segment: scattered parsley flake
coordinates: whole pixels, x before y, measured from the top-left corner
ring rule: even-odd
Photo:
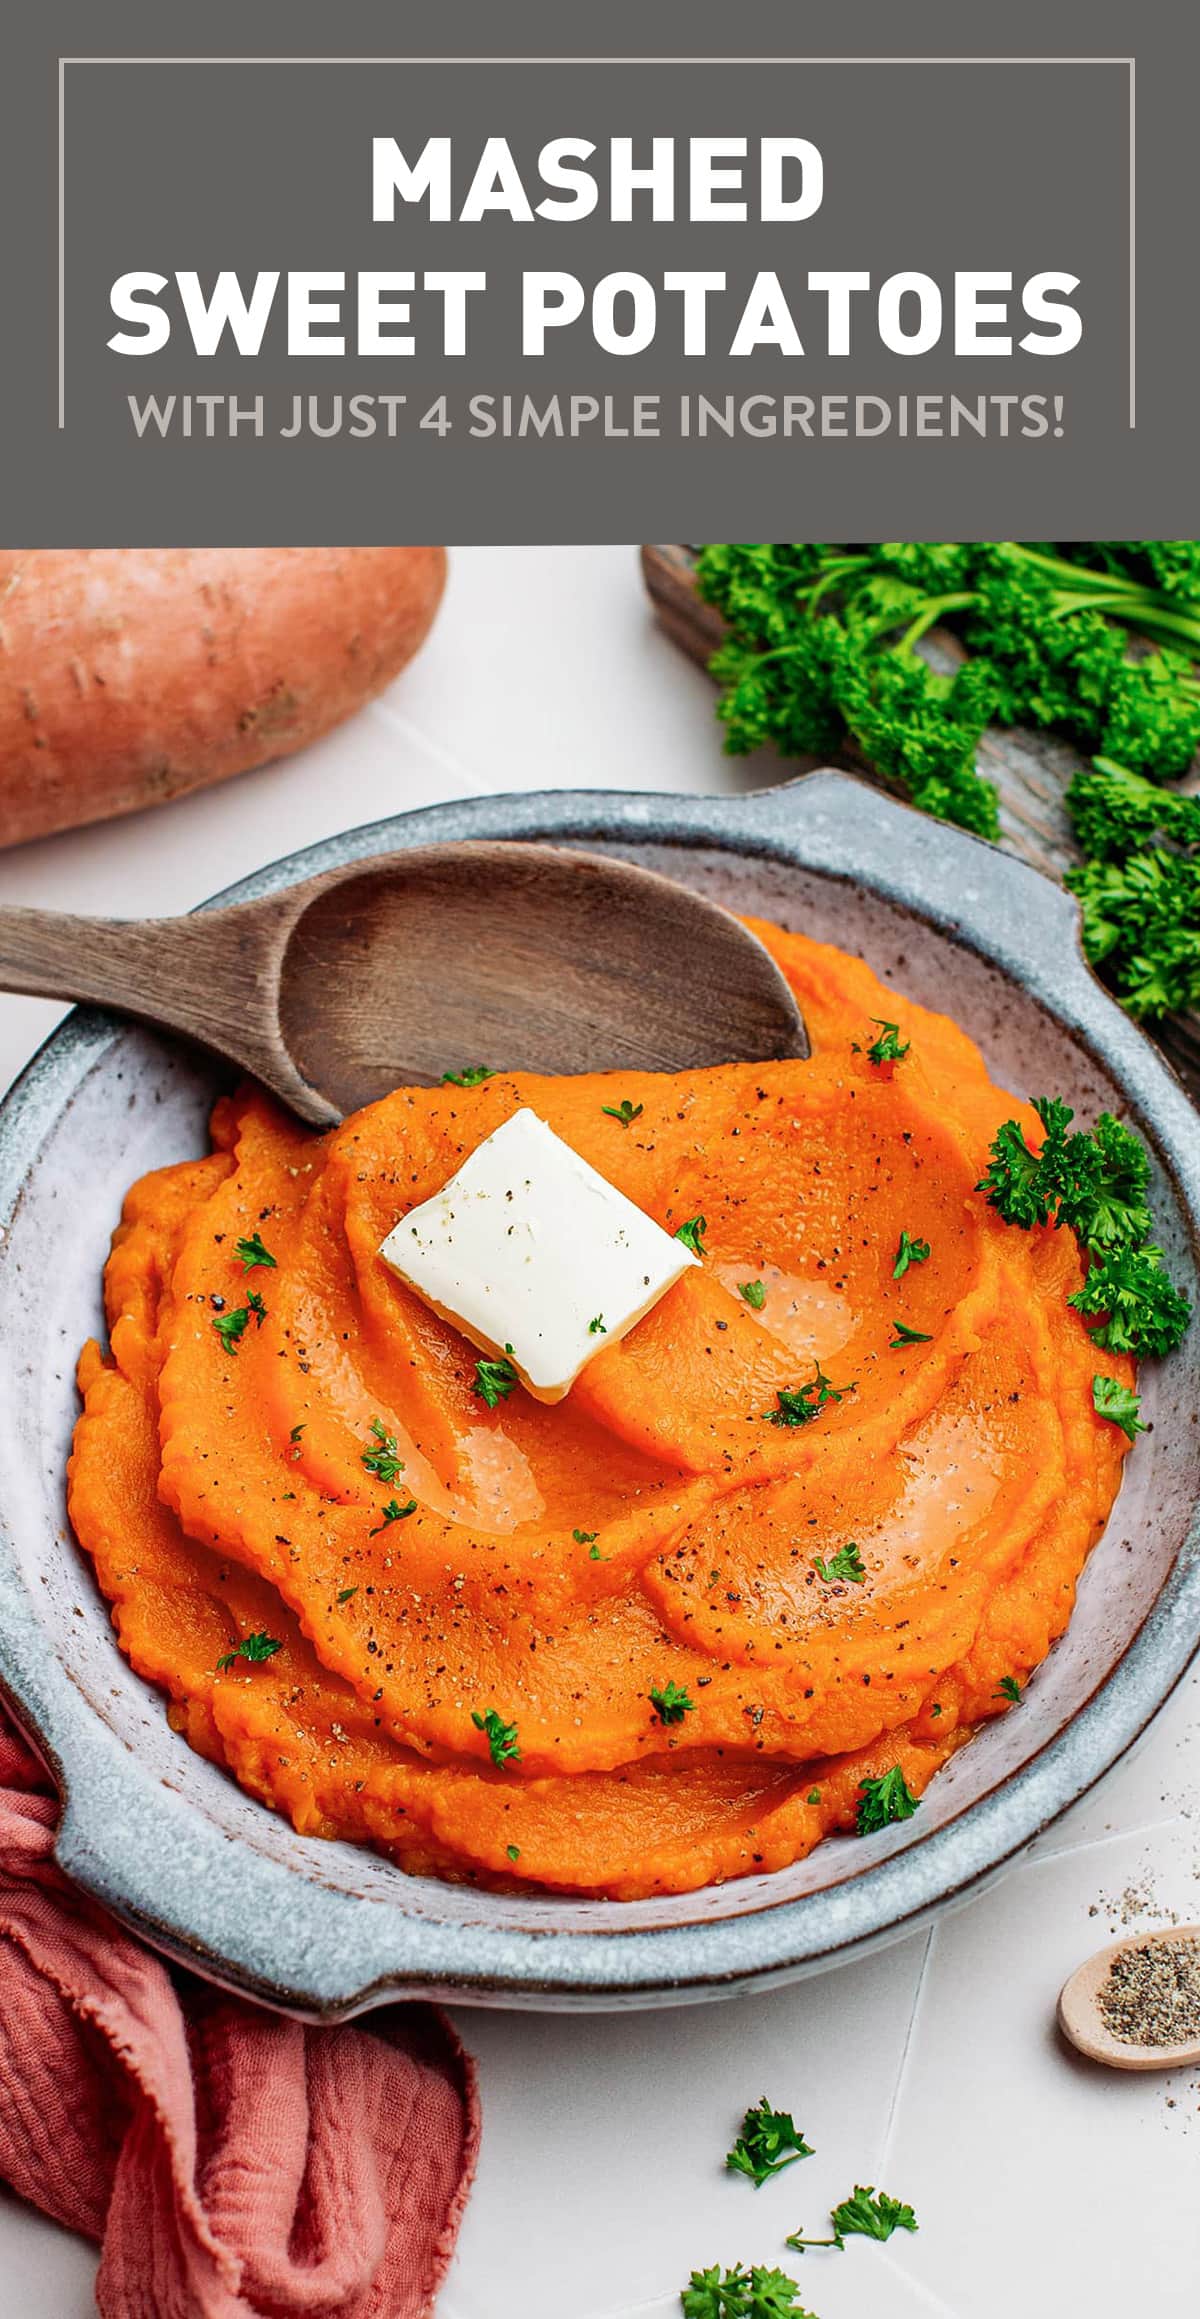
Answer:
[[[473,1391],[482,1398],[489,1409],[493,1409],[513,1391],[519,1382],[517,1372],[509,1358],[492,1360],[481,1358],[476,1363]],[[511,1345],[506,1347],[506,1354],[511,1353]]]
[[[706,1231],[706,1220],[703,1215],[698,1215],[686,1221],[677,1228],[674,1237],[699,1257],[703,1255],[703,1244]]]
[[[761,1311],[765,1305],[766,1291],[764,1283],[759,1279],[738,1284],[738,1293],[747,1305],[755,1311]]]
[[[465,1089],[472,1089],[480,1085],[496,1074],[491,1068],[480,1065],[465,1066],[460,1072],[448,1071],[442,1074],[442,1083]]]
[[[235,1244],[234,1254],[242,1263],[243,1271],[247,1272],[257,1267],[276,1269],[276,1258],[265,1246],[256,1230],[251,1236],[239,1238]]]
[[[302,1422],[292,1427],[289,1438],[292,1444],[299,1444],[306,1429],[306,1423]]]
[[[897,1321],[893,1324],[896,1333],[889,1343],[889,1349],[900,1349],[913,1344],[932,1342],[930,1334],[912,1329],[902,1322]]]
[[[352,1585],[339,1591],[336,1598],[338,1605],[343,1604],[353,1597],[358,1591],[358,1585]]]
[[[382,1510],[382,1521],[368,1533],[373,1537],[393,1523],[408,1517],[417,1511],[418,1503],[414,1497],[402,1505],[394,1498],[386,1503]]]
[[[1023,1690],[1019,1681],[1011,1675],[1001,1677],[997,1687],[998,1694],[1002,1696],[1013,1705],[1021,1705],[1023,1698]]]
[[[813,1788],[808,1793],[806,1797],[806,1803],[811,1806],[819,1805],[822,1799],[820,1788]]]
[[[912,1237],[902,1228],[893,1267],[892,1277],[897,1280],[904,1276],[911,1265],[924,1263],[930,1258],[931,1250],[928,1240]]]
[[[855,1541],[848,1541],[827,1561],[819,1556],[813,1558],[812,1567],[823,1582],[830,1585],[846,1582],[857,1584],[864,1583],[867,1574],[861,1558],[859,1547]]]
[[[1149,1429],[1140,1419],[1140,1400],[1138,1394],[1114,1378],[1098,1374],[1092,1378],[1093,1406],[1096,1414],[1119,1426],[1131,1442]]]
[[[398,1456],[398,1440],[385,1429],[377,1417],[371,1420],[370,1430],[379,1447],[361,1452],[361,1462],[366,1471],[385,1483],[391,1483],[404,1468],[404,1461]]]
[[[740,2134],[726,2156],[726,2169],[746,2175],[758,2188],[770,2178],[801,2159],[813,2154],[790,2114],[774,2111],[764,2095],[757,2105],[745,2113]]]
[[[486,1735],[493,1765],[501,1767],[507,1762],[519,1762],[521,1758],[517,1724],[505,1722],[493,1707],[482,1713],[473,1711],[471,1720],[474,1727]]]
[[[216,1671],[220,1673],[230,1670],[239,1658],[251,1663],[260,1663],[272,1657],[283,1647],[282,1641],[272,1637],[264,1631],[248,1634],[232,1649],[217,1660]]]
[[[510,1843],[506,1848],[506,1853],[509,1860],[514,1863],[519,1860],[520,1854],[519,1846]]]
[[[694,1705],[686,1689],[669,1680],[664,1687],[651,1689],[648,1694],[649,1700],[656,1711],[657,1719],[664,1727],[682,1722],[688,1712],[694,1711]]]
[[[268,1314],[260,1295],[251,1293],[244,1306],[213,1315],[213,1325],[226,1352],[234,1356],[253,1316],[260,1329]]]
[[[572,1530],[572,1535],[575,1542],[581,1545],[594,1543],[599,1536],[599,1532],[590,1532],[577,1527]]]
[[[607,1559],[601,1553],[597,1545],[593,1544],[589,1549],[589,1559],[598,1562]]]
[[[901,1767],[895,1765],[878,1778],[867,1778],[859,1783],[859,1800],[857,1809],[856,1832],[861,1836],[876,1833],[889,1825],[912,1818],[920,1801],[909,1789]]]
[[[624,1128],[628,1128],[643,1114],[644,1105],[640,1103],[635,1105],[627,1098],[622,1100],[619,1106],[601,1106],[602,1113],[615,1119]]]
[[[814,1377],[798,1387],[776,1389],[777,1409],[765,1413],[769,1422],[780,1427],[795,1427],[812,1422],[829,1403],[837,1403],[855,1389],[852,1383],[840,1388],[835,1387],[822,1370],[819,1362],[814,1362]]]
[[[896,1062],[905,1058],[910,1051],[911,1041],[900,1041],[899,1025],[880,1018],[871,1018],[880,1028],[880,1037],[866,1049],[867,1060],[876,1065]]]
[[[604,1334],[608,1332],[602,1314],[589,1321],[588,1328],[588,1334]]]

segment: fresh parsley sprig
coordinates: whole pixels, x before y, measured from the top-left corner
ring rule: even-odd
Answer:
[[[704,1240],[707,1227],[705,1217],[701,1214],[687,1220],[677,1228],[674,1237],[700,1258],[704,1252]]]
[[[741,2131],[726,2156],[726,2169],[746,2176],[757,2188],[787,2167],[814,2153],[790,2114],[776,2111],[765,2096],[744,2114]]]
[[[521,1758],[517,1724],[505,1722],[497,1710],[489,1708],[484,1712],[473,1711],[471,1719],[475,1728],[486,1735],[492,1764],[499,1768],[510,1762],[519,1762]]]
[[[740,2264],[723,2269],[719,2264],[703,2270],[692,2270],[689,2286],[681,2291],[680,2301],[683,2319],[816,2319],[799,2304],[797,2283],[778,2269],[752,2265],[748,2270]]]
[[[261,1663],[275,1655],[283,1646],[282,1641],[269,1635],[263,1630],[246,1635],[228,1652],[219,1657],[216,1663],[216,1672],[223,1673],[232,1668],[238,1659],[253,1663]]]
[[[862,1584],[867,1576],[858,1545],[855,1541],[848,1541],[827,1560],[819,1556],[813,1558],[812,1567],[823,1582],[830,1585],[845,1583]]]
[[[833,2236],[826,2239],[805,2238],[801,2232],[790,2234],[784,2242],[797,2252],[816,2247],[844,2250],[846,2238],[859,2235],[880,2243],[887,2242],[898,2228],[914,2234],[918,2226],[912,2206],[867,2186],[856,2185],[851,2196],[832,2209]]]
[[[694,1710],[694,1705],[685,1687],[678,1686],[670,1679],[664,1686],[651,1688],[647,1696],[655,1710],[657,1720],[665,1727],[681,1723],[686,1715]]]
[[[213,1326],[226,1352],[235,1356],[252,1317],[260,1329],[267,1317],[267,1309],[260,1294],[252,1291],[242,1307],[213,1314]]]
[[[1163,1355],[1179,1344],[1192,1314],[1188,1298],[1175,1288],[1163,1266],[1161,1249],[1148,1242],[1152,1224],[1146,1196],[1150,1159],[1140,1139],[1107,1112],[1101,1115],[1093,1132],[1069,1132],[1075,1114],[1060,1098],[1040,1098],[1033,1104],[1044,1131],[1040,1151],[1031,1150],[1019,1121],[1004,1122],[990,1146],[990,1165],[977,1187],[1007,1223],[1029,1229],[1036,1225],[1070,1226],[1090,1260],[1085,1285],[1067,1300],[1086,1318],[1100,1322],[1091,1332],[1096,1343],[1110,1350]]]
[[[266,1247],[257,1229],[252,1235],[238,1239],[235,1244],[234,1253],[245,1273],[257,1267],[275,1269],[277,1264],[276,1258]]]
[[[766,1412],[767,1421],[778,1427],[795,1427],[805,1425],[815,1420],[827,1405],[840,1402],[855,1389],[853,1382],[839,1388],[823,1373],[819,1361],[814,1361],[814,1377],[797,1387],[776,1389],[776,1410]]]
[[[932,1247],[927,1239],[911,1237],[907,1230],[901,1229],[891,1277],[897,1280],[903,1277],[912,1264],[920,1265],[929,1260]]]
[[[913,1816],[918,1807],[919,1798],[910,1791],[901,1766],[893,1766],[878,1778],[866,1778],[859,1783],[859,1797],[856,1819],[856,1833],[861,1836],[870,1835]]]
[[[1093,1406],[1097,1415],[1117,1425],[1132,1443],[1138,1435],[1149,1430],[1140,1417],[1140,1400],[1138,1394],[1116,1379],[1100,1374],[1093,1376]]]
[[[473,1391],[483,1400],[489,1409],[494,1409],[501,1400],[506,1400],[520,1381],[511,1360],[506,1357],[493,1360],[481,1358],[476,1363]],[[506,1355],[511,1354],[512,1346],[506,1345]]]
[[[371,1420],[370,1430],[378,1446],[364,1450],[361,1454],[361,1463],[366,1471],[385,1483],[391,1483],[404,1468],[404,1460],[399,1457],[397,1438],[386,1430],[377,1416]]]

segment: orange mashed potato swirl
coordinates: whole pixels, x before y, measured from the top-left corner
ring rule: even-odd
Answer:
[[[1116,1496],[1126,1437],[1091,1405],[1096,1368],[1133,1382],[1131,1362],[1097,1352],[1067,1299],[1084,1275],[1071,1233],[1007,1228],[975,1189],[998,1124],[1016,1115],[1036,1141],[1037,1116],[992,1084],[977,1049],[951,1021],[904,1001],[843,952],[756,924],[796,991],[813,1039],[812,1061],[600,1078],[492,1077],[477,1088],[402,1089],[318,1138],[250,1088],[216,1108],[212,1156],[157,1170],[130,1191],[105,1276],[110,1349],[84,1348],[69,1505],[132,1666],[167,1693],[176,1728],[302,1832],[371,1843],[410,1872],[627,1899],[677,1891],[794,1863],[832,1828],[854,1826],[862,1781],[899,1766],[913,1795],[1043,1658],[1070,1615],[1077,1577]],[[475,1350],[396,1278],[377,1251],[399,1216],[437,1191],[475,1146],[523,1103],[669,1231],[702,1214],[703,1259],[622,1342],[601,1348],[564,1402],[548,1408],[518,1389],[489,1411],[475,1389]],[[831,1395],[799,1425],[780,1418],[818,1363]],[[888,1016],[910,1046],[901,1062],[876,1064],[866,1052]],[[255,1235],[275,1261],[245,1272],[236,1244]],[[894,1278],[902,1232],[930,1252]],[[251,1635],[279,1644],[265,1659],[227,1656]],[[214,1323],[258,1300],[232,1345]],[[629,1128],[602,1109],[627,1097],[641,1110]],[[861,1576],[829,1569],[852,1542]],[[487,1719],[510,1736],[493,1762]]]

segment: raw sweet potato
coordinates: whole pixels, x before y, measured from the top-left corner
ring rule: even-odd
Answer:
[[[216,782],[298,749],[355,711],[390,682],[423,642],[441,597],[447,560],[441,546],[112,550],[0,552],[0,844],[12,845],[59,829],[124,814]]]

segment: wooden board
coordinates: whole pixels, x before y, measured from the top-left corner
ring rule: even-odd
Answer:
[[[998,793],[1001,843],[1055,882],[1080,858],[1063,801],[1064,789],[1083,760],[1073,748],[1038,732],[995,729],[983,736],[978,759],[979,770],[993,782]],[[705,666],[724,634],[721,614],[700,599],[695,589],[695,547],[671,545],[642,547],[642,575],[660,621],[672,640],[697,663]],[[1179,1074],[1193,1100],[1200,1103],[1200,1014],[1192,1011],[1157,1024],[1150,1035]],[[951,666],[959,650],[952,638],[934,634],[931,658]],[[832,761],[877,780],[875,771],[849,751]],[[797,771],[816,761],[796,759]]]

